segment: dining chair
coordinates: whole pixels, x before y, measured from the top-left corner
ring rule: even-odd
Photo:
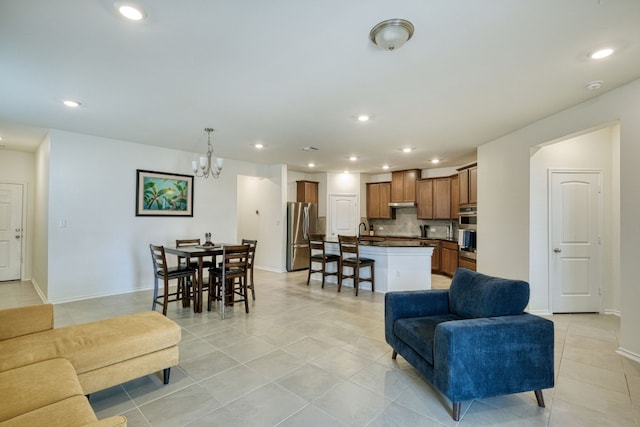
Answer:
[[[190,285],[188,280],[184,279],[190,279],[191,283],[195,283],[196,277],[196,269],[185,265],[174,267],[168,267],[164,247],[150,244],[150,250],[153,264],[154,274],[154,291],[152,308],[155,312],[156,305],[159,304],[163,306],[163,315],[166,316],[168,303],[181,300],[185,308],[188,304],[187,303],[191,297]],[[175,292],[170,292],[169,285],[169,281],[174,279],[178,280],[177,286]],[[163,280],[163,294],[159,296],[159,280]]]
[[[242,239],[242,244],[248,244],[249,246],[248,268],[249,280],[248,288],[251,290],[252,295],[252,299],[255,300],[254,274],[254,262],[257,243],[257,240]]]
[[[245,308],[245,312],[249,313],[247,280],[249,249],[250,245],[223,245],[222,260],[221,265],[209,268],[209,275],[208,311],[210,311],[214,299],[220,300],[222,318],[225,319],[225,305],[232,305],[236,302],[244,302]],[[236,296],[241,297],[236,300]]]
[[[340,273],[338,277],[338,292],[341,291],[342,284],[344,279],[353,279],[353,285],[355,289],[355,294],[357,297],[360,282],[370,282],[372,293],[375,289],[374,283],[375,277],[375,260],[368,258],[360,257],[359,252],[359,243],[356,236],[349,236],[339,235],[340,259]],[[360,275],[360,268],[370,267],[370,278],[362,278]],[[348,275],[343,272],[345,267],[352,269],[352,274]]]
[[[315,233],[308,233],[308,242],[310,251],[308,275],[307,282],[307,286],[309,286],[311,275],[314,273],[322,273],[322,288],[324,288],[325,282],[325,278],[328,276],[338,276],[340,269],[340,256],[336,254],[326,254],[325,247],[325,234]],[[327,265],[336,262],[336,272],[331,272],[327,271]],[[313,269],[313,263],[320,263],[320,269]]]

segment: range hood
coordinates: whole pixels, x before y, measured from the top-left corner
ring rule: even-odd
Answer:
[[[416,202],[390,202],[388,205],[389,207],[394,208],[408,208],[417,207]]]

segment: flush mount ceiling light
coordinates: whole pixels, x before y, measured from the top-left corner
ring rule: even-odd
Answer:
[[[73,100],[68,99],[66,100],[62,100],[62,103],[66,106],[70,108],[76,108],[80,106],[81,104],[80,102]]]
[[[385,165],[387,164],[383,165],[382,164],[382,168],[383,170],[387,170],[389,169],[389,165]]]
[[[192,168],[195,176],[207,178],[211,176],[216,179],[220,176],[223,166],[224,159],[213,156],[213,148],[209,137],[214,130],[213,128],[205,128],[204,130],[208,135],[208,139],[207,144],[208,148],[205,156],[201,156],[199,159],[199,165],[197,161],[192,161]]]
[[[402,19],[390,19],[381,22],[374,26],[370,32],[370,38],[372,42],[383,49],[391,51],[398,49],[412,37],[414,30],[414,26],[409,21]]]
[[[402,149],[402,152],[405,153],[409,153],[413,151],[414,150],[410,147],[406,147]]]
[[[614,50],[611,48],[604,48],[593,52],[589,55],[591,59],[602,59],[607,57],[613,54]]]
[[[436,158],[432,159],[431,162],[432,164],[436,164],[440,162],[440,159]]]
[[[350,156],[349,159],[351,161],[355,161],[357,160],[357,156]]]
[[[309,162],[311,163],[308,163],[308,167],[312,168],[316,166],[315,165],[313,162]]]
[[[369,121],[370,117],[369,115],[363,114],[361,115],[359,115],[357,119],[361,122],[365,122]]]
[[[256,143],[255,145],[254,143],[254,147],[257,149],[261,149],[264,148],[264,145],[260,143]]]
[[[119,1],[114,3],[115,8],[121,15],[130,20],[135,21],[140,21],[142,20],[147,16],[142,6],[132,2],[121,2]]]

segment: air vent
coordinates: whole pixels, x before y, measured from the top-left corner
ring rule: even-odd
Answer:
[[[306,151],[318,151],[319,149],[315,147],[311,146],[309,146],[301,148],[301,150]]]

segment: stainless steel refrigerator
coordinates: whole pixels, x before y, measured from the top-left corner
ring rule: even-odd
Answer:
[[[310,255],[308,243],[308,233],[316,233],[317,225],[317,203],[288,202],[287,207],[287,254],[286,265],[287,271],[294,271],[308,268]]]

